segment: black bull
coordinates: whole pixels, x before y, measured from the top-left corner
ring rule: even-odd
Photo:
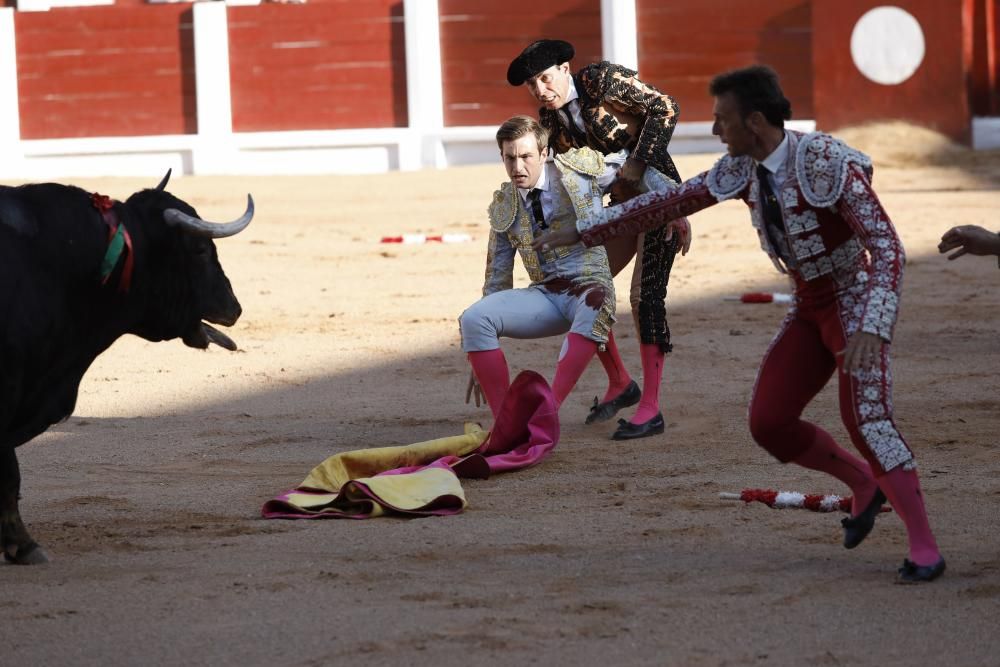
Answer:
[[[130,333],[151,341],[181,338],[188,347],[206,348],[211,342],[235,350],[232,340],[203,321],[232,326],[241,315],[241,307],[219,262],[213,239],[232,235],[247,227],[254,213],[250,196],[245,214],[235,221],[219,224],[202,221],[192,207],[165,190],[169,173],[156,188],[139,191],[122,204],[72,186],[49,183],[0,188],[0,545],[7,561],[23,564],[46,562],[48,557],[27,532],[18,510],[20,475],[15,449],[73,413],[81,378],[97,356],[124,334]],[[122,253],[109,251],[111,232],[118,223],[127,231],[130,243],[119,242]]]

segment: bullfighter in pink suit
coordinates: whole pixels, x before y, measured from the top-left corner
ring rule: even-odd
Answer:
[[[761,244],[780,271],[789,275],[795,286],[795,301],[761,363],[749,408],[749,429],[756,442],[779,460],[826,472],[850,486],[855,500],[850,518],[844,519],[844,547],[854,548],[868,535],[887,496],[906,526],[910,551],[897,575],[900,582],[931,581],[944,572],[945,564],[929,526],[914,457],[893,420],[890,346],[899,306],[904,252],[896,231],[871,186],[871,159],[828,135],[784,130],[792,111],[772,69],[756,66],[716,76],[709,89],[715,99],[713,132],[726,144],[728,153],[709,170],[664,193],[647,193],[606,211],[604,221],[580,221],[576,231],[564,230],[535,239],[538,247],[552,247],[581,238],[586,246],[600,245],[617,236],[640,233],[656,227],[674,228],[674,221],[725,200],[742,199],[747,205]],[[841,418],[864,461],[840,447],[824,429],[801,419],[802,411],[838,371]]]

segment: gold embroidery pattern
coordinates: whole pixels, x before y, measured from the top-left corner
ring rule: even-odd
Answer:
[[[503,184],[500,189],[494,192],[492,201],[488,209],[488,214],[491,228],[498,232],[504,232],[508,230],[516,219],[519,206],[517,201],[518,197],[515,187],[508,181]]]
[[[582,148],[578,149],[574,148],[564,153],[559,154],[555,156],[555,161],[579,173],[595,177],[600,175],[604,172],[605,163],[602,155],[596,151],[588,148]]]
[[[533,284],[541,283],[545,277],[538,254],[531,247],[533,236],[529,213],[521,206],[517,214],[517,224],[508,231],[512,245],[517,248],[525,268]]]

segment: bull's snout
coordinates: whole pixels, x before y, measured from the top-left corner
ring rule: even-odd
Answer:
[[[229,327],[234,325],[238,320],[242,313],[241,305],[234,299],[231,302],[218,309],[214,309],[203,316],[203,319],[211,323]]]

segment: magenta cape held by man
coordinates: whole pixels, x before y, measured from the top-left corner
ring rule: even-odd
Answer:
[[[505,397],[492,431],[486,432],[476,424],[467,424],[464,434],[409,445],[356,450],[332,456],[313,469],[299,486],[264,504],[261,515],[265,518],[343,518],[363,519],[389,514],[419,516],[457,514],[468,504],[458,477],[485,478],[492,473],[520,469],[539,463],[557,444],[559,433],[558,410],[550,388],[542,376],[532,371],[522,371],[513,382]]]

